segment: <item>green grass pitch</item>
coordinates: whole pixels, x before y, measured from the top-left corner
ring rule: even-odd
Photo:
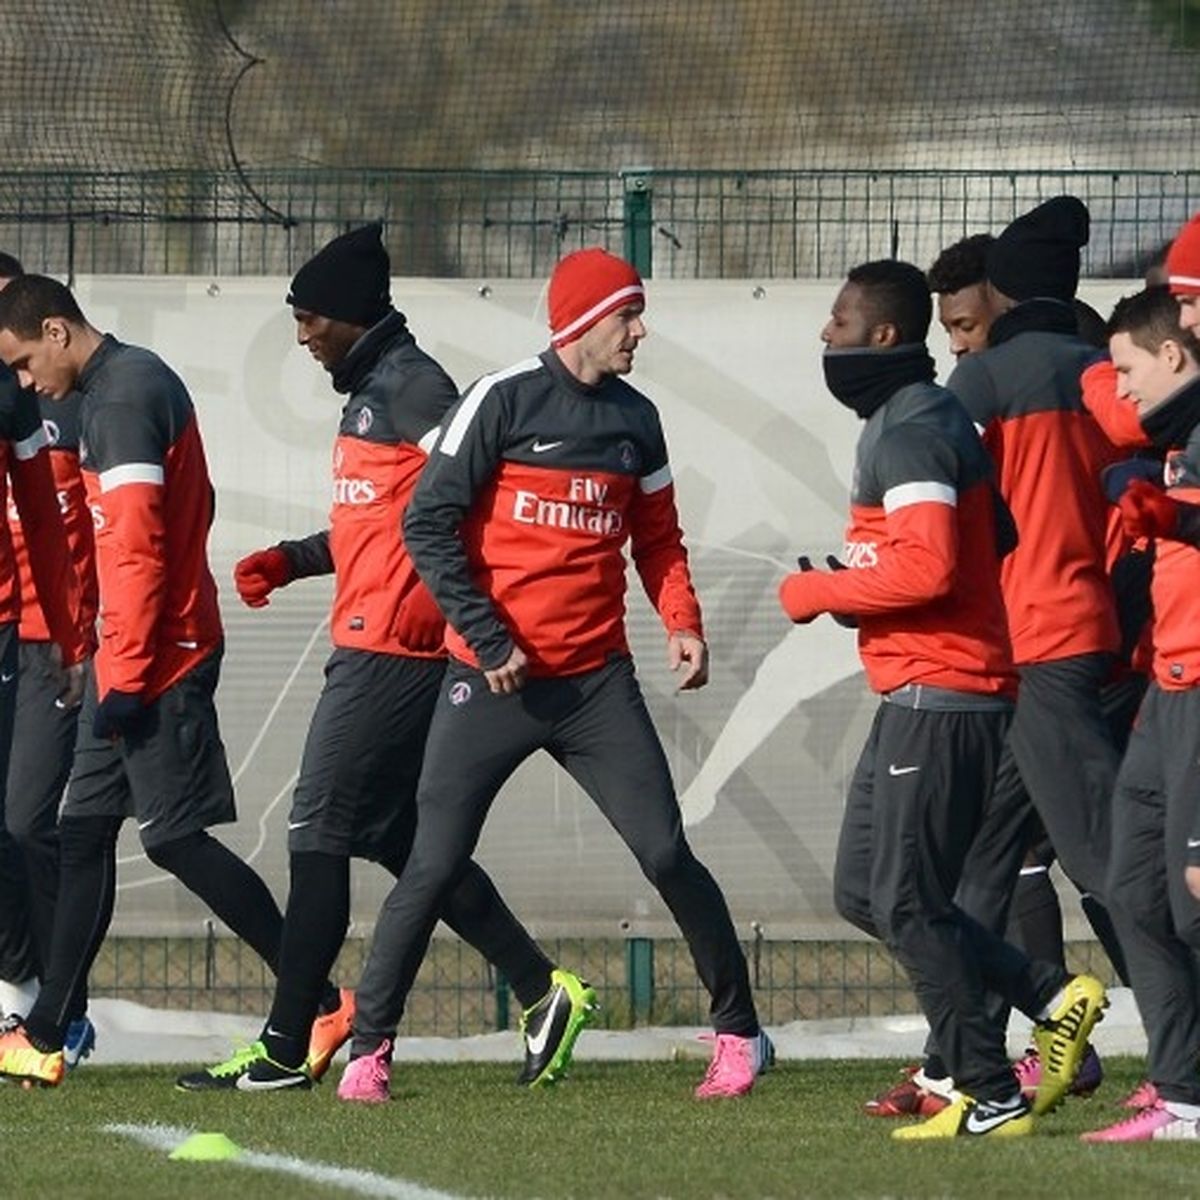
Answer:
[[[699,1103],[690,1096],[703,1063],[576,1063],[570,1078],[552,1090],[529,1092],[514,1086],[515,1067],[493,1065],[398,1065],[393,1072],[393,1103],[375,1108],[339,1104],[331,1081],[308,1093],[194,1095],[174,1090],[172,1067],[84,1067],[56,1090],[0,1086],[0,1195],[16,1198],[166,1197],[183,1200],[244,1195],[249,1200],[347,1195],[414,1196],[421,1187],[471,1197],[841,1197],[1088,1198],[1183,1197],[1200,1195],[1200,1144],[1172,1143],[1107,1147],[1082,1145],[1076,1135],[1119,1118],[1116,1102],[1137,1083],[1141,1060],[1112,1059],[1102,1089],[1089,1100],[1072,1099],[1029,1139],[898,1144],[888,1139],[894,1122],[860,1116],[860,1103],[896,1077],[896,1062],[846,1061],[782,1062],[743,1100]],[[114,1123],[223,1133],[245,1151],[300,1159],[299,1173],[284,1174],[260,1163],[171,1161],[166,1153],[105,1130]],[[334,1182],[317,1179],[317,1165],[372,1172],[356,1193],[341,1176]]]

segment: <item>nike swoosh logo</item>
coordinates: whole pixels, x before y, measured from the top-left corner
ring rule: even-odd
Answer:
[[[0,683],[7,683],[12,681],[16,676],[16,671],[12,672],[0,672]]]
[[[1005,1110],[986,1117],[979,1117],[976,1109],[971,1109],[966,1116],[965,1127],[967,1132],[975,1134],[985,1133],[1018,1115],[1015,1110]]]
[[[287,827],[289,831],[297,830],[305,827],[312,823],[310,820],[305,820],[298,822],[293,822],[289,821]]]
[[[920,766],[910,766],[898,767],[894,764],[890,764],[888,774],[894,777],[903,776],[920,771]]]
[[[1200,839],[1189,838],[1187,841],[1187,848],[1190,849],[1200,848]]]
[[[570,1003],[565,991],[559,988],[552,1003],[551,1007],[536,1036],[531,1036],[527,1039],[529,1051],[535,1056],[541,1055],[545,1049],[554,1020],[555,1014],[560,1002],[565,1001]]]
[[[151,818],[147,820],[138,822],[138,827],[139,831],[142,831],[153,825],[158,818]]]
[[[543,442],[539,440],[535,440],[531,448],[533,453],[543,453],[555,449],[563,444],[562,440]]]

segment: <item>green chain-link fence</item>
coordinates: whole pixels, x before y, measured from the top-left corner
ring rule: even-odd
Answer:
[[[881,946],[869,942],[755,940],[745,945],[760,1018],[771,1026],[795,1020],[887,1015],[919,1012],[905,975]],[[262,1014],[269,1010],[274,982],[260,958],[234,938],[145,938],[109,938],[91,973],[91,995],[123,998],[156,1007]],[[561,939],[543,944],[548,956],[592,981],[601,1003],[598,1025],[617,1029],[646,1024],[707,1025],[709,1003],[683,942],[606,939]],[[435,939],[409,1000],[401,1032],[407,1035],[463,1036],[516,1027],[521,1008],[505,984],[475,951],[454,939]],[[1097,942],[1069,943],[1068,967],[1092,972],[1111,984],[1115,975]],[[361,939],[348,940],[333,974],[344,983],[357,981],[368,945]]]
[[[994,172],[974,171],[655,171],[632,168],[619,173],[576,171],[262,171],[240,177],[228,172],[167,171],[134,173],[0,172],[0,244],[32,269],[71,276],[81,274],[287,275],[326,240],[358,222],[382,219],[397,275],[464,278],[544,277],[560,254],[586,244],[603,243],[636,259],[651,274],[669,278],[768,278],[837,277],[856,261],[895,254],[927,266],[943,246],[969,233],[1002,228],[1017,213],[1051,195],[1071,191],[1091,207],[1094,234],[1085,255],[1084,275],[1106,277],[1140,274],[1148,258],[1200,204],[1200,171],[1159,172],[1067,171]]]

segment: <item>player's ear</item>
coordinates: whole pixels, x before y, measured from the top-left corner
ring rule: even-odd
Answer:
[[[42,323],[42,337],[47,339],[64,349],[70,342],[70,326],[63,318],[52,316],[44,319]]]
[[[899,331],[896,325],[891,322],[882,322],[872,327],[869,336],[869,346],[876,348],[888,348],[899,344]]]

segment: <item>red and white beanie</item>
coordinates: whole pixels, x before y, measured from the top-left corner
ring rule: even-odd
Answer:
[[[1166,267],[1170,292],[1175,295],[1200,295],[1200,213],[1196,213],[1182,229],[1170,247],[1166,260]]]
[[[605,316],[633,301],[644,301],[644,287],[638,272],[629,263],[599,247],[592,247],[573,252],[559,261],[550,279],[548,301],[551,344],[555,347],[564,346],[577,339]]]

